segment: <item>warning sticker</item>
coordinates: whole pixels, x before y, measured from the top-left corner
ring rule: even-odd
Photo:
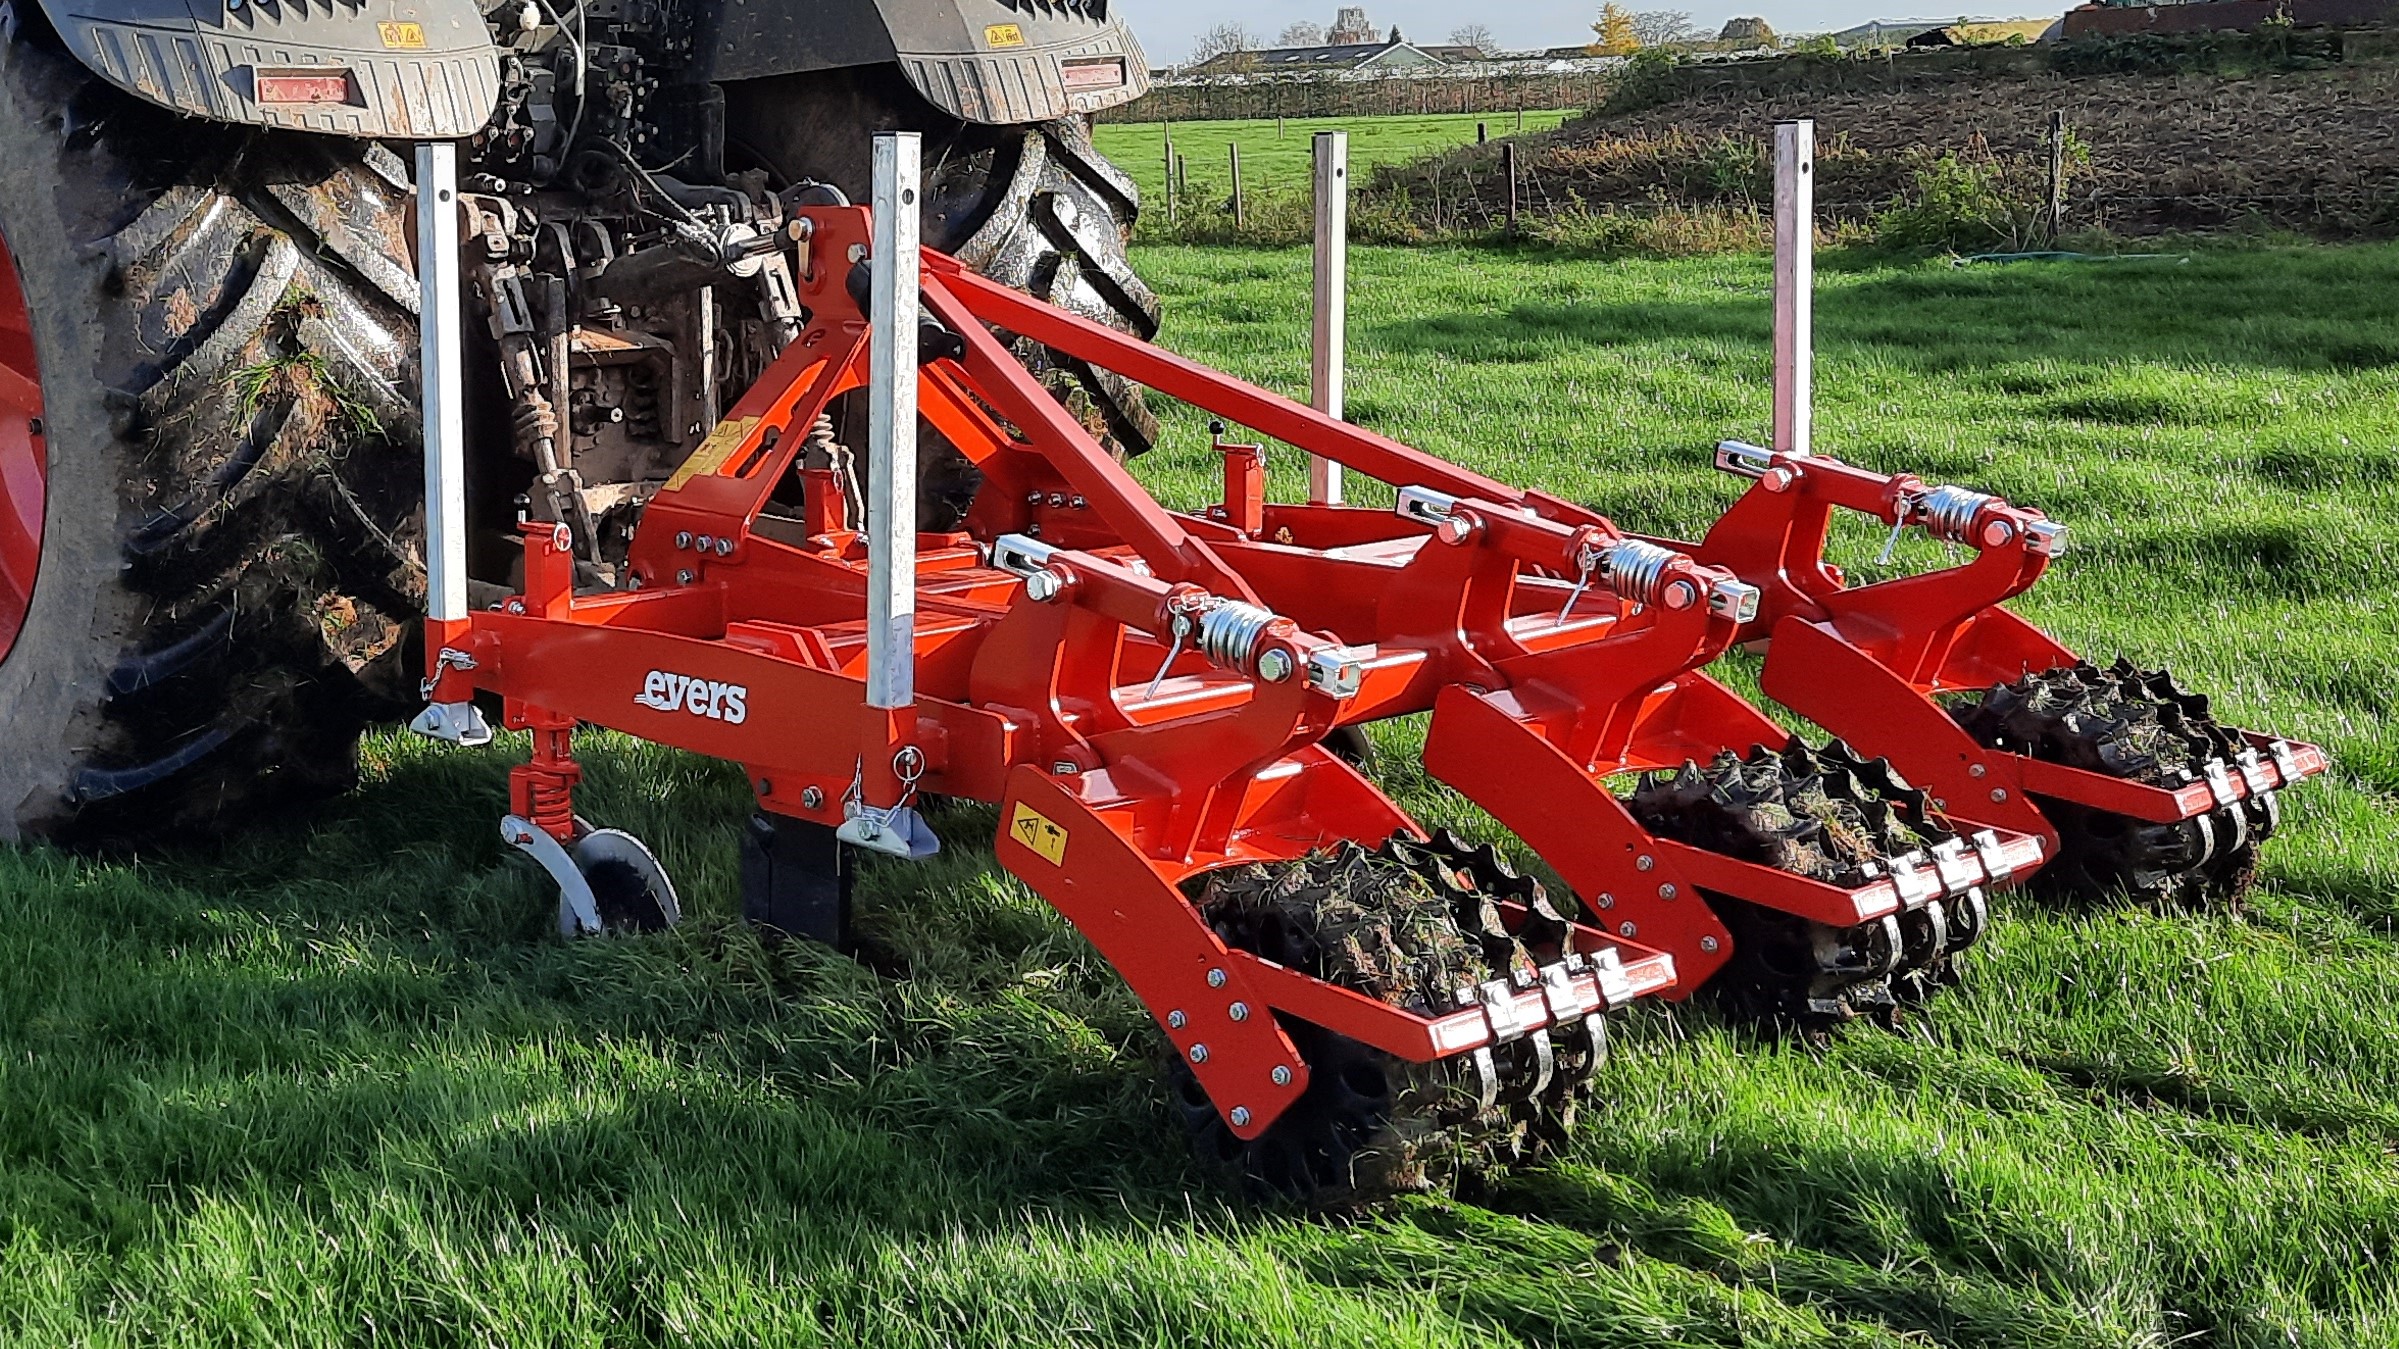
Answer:
[[[1054,865],[1061,865],[1069,836],[1064,829],[1029,806],[1020,802],[1016,805],[1008,827],[1010,837]]]
[[[727,419],[719,424],[669,479],[665,491],[678,490],[694,477],[716,471],[742,447],[761,422],[761,417]]]
[[[984,30],[986,45],[991,48],[1013,48],[1025,46],[1026,40],[1020,26],[1012,23],[988,25]]]
[[[428,45],[422,23],[412,22],[382,22],[377,25],[381,42],[386,49],[423,49]]]

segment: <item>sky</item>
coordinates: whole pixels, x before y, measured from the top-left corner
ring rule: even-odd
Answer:
[[[1515,0],[1501,5],[1461,4],[1454,0],[1365,0],[1370,21],[1381,30],[1397,24],[1411,42],[1439,42],[1460,24],[1480,22],[1491,29],[1498,44],[1505,49],[1535,49],[1588,41],[1600,0]],[[1117,7],[1130,23],[1154,65],[1173,64],[1188,58],[1198,37],[1217,23],[1238,22],[1267,43],[1288,24],[1299,20],[1328,25],[1340,0],[1123,0]],[[1710,0],[1626,0],[1627,9],[1684,9],[1711,34],[1730,16],[1762,16],[1779,32],[1829,32],[1872,19],[1895,20],[1919,17],[1952,19],[1981,8],[1944,14],[1921,3],[1876,3],[1872,0],[1756,0],[1728,5]],[[2052,8],[2036,3],[2021,9],[2025,17],[2049,15]],[[2069,5],[2059,0],[2053,12],[2061,13]]]

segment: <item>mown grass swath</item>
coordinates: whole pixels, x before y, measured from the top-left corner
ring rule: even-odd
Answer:
[[[737,772],[610,736],[588,737],[585,813],[654,842],[698,917],[667,937],[557,944],[544,885],[496,837],[511,744],[471,753],[379,737],[362,790],[305,821],[266,820],[216,853],[96,861],[37,851],[0,857],[0,1338],[11,1342],[1195,1344],[2369,1344],[2399,1341],[2399,1186],[2388,1157],[2399,1130],[2399,811],[2399,628],[2389,576],[2399,557],[2399,248],[2199,253],[2184,261],[1986,268],[1828,258],[1820,273],[1819,447],[1863,463],[1986,487],[2069,520],[2078,544],[2024,606],[2076,647],[2170,664],[2244,721],[2326,743],[2337,775],[2299,792],[2245,913],[2063,910],[2009,898],[1964,984],[1899,1033],[1858,1028],[1817,1045],[1756,1039],[1697,1009],[1648,1010],[1622,1025],[1602,1096],[1564,1162],[1465,1198],[1411,1200],[1339,1223],[1225,1201],[1187,1161],[1156,1085],[1155,1034],[1106,966],[988,858],[989,810],[949,808],[938,862],[869,867],[861,921],[907,970],[890,978],[800,945],[767,950],[734,923],[736,831],[749,799]],[[1764,258],[1602,264],[1499,251],[1363,249],[1354,262],[1352,410],[1360,421],[1476,467],[1601,506],[1633,529],[1698,530],[1737,490],[1706,467],[1712,440],[1766,428]],[[1305,253],[1173,249],[1138,259],[1166,298],[1174,347],[1285,391],[1305,389]],[[1209,500],[1217,467],[1198,416],[1166,407],[1167,440],[1139,471],[1176,504]],[[1421,776],[1405,726],[1382,729],[1378,776],[1426,819],[1477,831],[1472,810]],[[1861,525],[1840,560],[1867,576],[1881,539]],[[1299,456],[1283,454],[1274,490],[1300,491]],[[1899,565],[1930,562],[1939,545],[1910,540]]]

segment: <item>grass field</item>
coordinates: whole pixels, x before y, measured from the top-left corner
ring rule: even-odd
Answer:
[[[1178,122],[1171,125],[1175,148],[1185,157],[1192,201],[1216,204],[1230,197],[1229,144],[1240,146],[1245,191],[1290,193],[1307,191],[1311,180],[1312,137],[1316,131],[1341,130],[1349,132],[1351,169],[1361,183],[1373,168],[1413,160],[1434,152],[1475,142],[1477,123],[1486,124],[1493,139],[1514,133],[1518,117],[1513,111],[1479,114],[1443,114],[1287,120],[1280,129],[1272,120]],[[1159,123],[1102,123],[1095,127],[1096,146],[1136,181],[1146,205],[1163,212],[1165,171],[1163,129]],[[1572,111],[1546,110],[1523,113],[1525,131],[1547,130],[1578,114]]]
[[[989,859],[990,810],[948,808],[936,863],[870,867],[862,919],[913,971],[887,979],[805,947],[764,951],[732,923],[739,773],[592,735],[585,812],[655,840],[698,916],[670,937],[559,945],[542,885],[496,839],[510,747],[454,753],[388,734],[369,745],[368,784],[309,821],[268,820],[220,853],[104,863],[39,852],[0,857],[0,1343],[1308,1345],[2345,1346],[2399,1344],[2399,735],[2389,711],[2398,676],[2399,247],[2207,254],[2177,263],[1989,268],[1828,260],[1820,278],[1820,444],[1859,461],[1987,486],[2066,518],[2078,542],[2026,607],[2074,644],[2174,665],[2241,719],[2328,743],[2337,775],[2300,792],[2245,913],[2064,910],[2009,896],[1966,984],[1901,1033],[1859,1027],[1820,1047],[1755,1038],[1693,1008],[1626,1017],[1596,1111],[1565,1158],[1468,1200],[1423,1197],[1336,1222],[1227,1202],[1187,1164],[1154,1082],[1157,1037],[1106,967]],[[1762,435],[1767,414],[1764,259],[1611,264],[1420,248],[1356,256],[1354,411],[1359,419],[1480,467],[1603,506],[1631,526],[1696,529],[1733,496],[1703,452],[1722,434]],[[1305,368],[1301,253],[1148,250],[1175,347],[1292,391]],[[1196,418],[1170,409],[1170,439],[1142,470],[1180,503],[1202,500],[1214,465]],[[1379,771],[1429,819],[1472,820],[1397,751]],[[1879,542],[1858,532],[1842,548],[1864,570]]]

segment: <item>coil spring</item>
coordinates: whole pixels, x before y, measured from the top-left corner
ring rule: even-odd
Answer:
[[[1602,573],[1609,588],[1623,598],[1638,604],[1648,605],[1656,602],[1664,569],[1678,555],[1671,550],[1639,540],[1625,539],[1611,545],[1603,551],[1601,559]]]
[[[1974,520],[1984,506],[1999,499],[1992,495],[1954,486],[1945,485],[1930,489],[1914,501],[1912,513],[1922,520],[1926,532],[1934,538],[1953,543],[1971,543],[1970,532]]]
[[[1225,600],[1199,614],[1196,647],[1211,660],[1223,668],[1248,671],[1253,650],[1277,616],[1268,610],[1244,602]]]

